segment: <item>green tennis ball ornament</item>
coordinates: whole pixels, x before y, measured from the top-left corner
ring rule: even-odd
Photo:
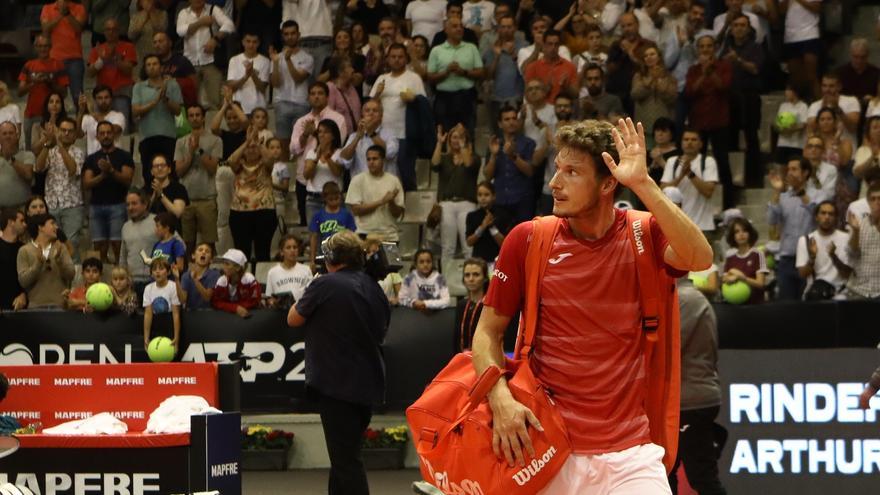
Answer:
[[[704,276],[698,275],[692,273],[687,276],[692,282],[694,287],[700,289],[706,288],[708,284],[708,277]]]
[[[152,339],[149,343],[147,350],[148,356],[152,362],[169,362],[173,360],[175,355],[175,349],[172,340],[167,337],[161,336]]]
[[[91,285],[86,292],[86,302],[96,311],[105,311],[111,307],[114,301],[114,297],[111,289],[109,285],[105,283],[100,282]]]
[[[745,281],[738,281],[733,283],[725,283],[722,287],[722,295],[724,300],[729,303],[738,305],[743,304],[748,301],[751,295],[751,288]]]
[[[775,264],[775,255],[767,250],[765,245],[759,245],[756,249],[764,254],[765,260],[766,265],[769,270],[775,270],[776,265]]]
[[[797,118],[795,114],[791,112],[782,112],[777,115],[776,120],[776,124],[777,128],[781,130],[785,130],[793,126],[797,123]]]

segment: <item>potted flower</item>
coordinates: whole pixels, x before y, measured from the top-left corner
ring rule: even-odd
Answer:
[[[405,424],[399,426],[376,429],[368,428],[364,433],[363,458],[365,469],[402,469],[404,465],[405,447],[408,441],[408,428]]]
[[[241,434],[241,464],[243,470],[287,470],[288,454],[293,442],[294,433],[257,424],[243,427]]]

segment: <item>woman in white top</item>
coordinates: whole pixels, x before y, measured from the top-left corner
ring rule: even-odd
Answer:
[[[299,262],[298,258],[301,254],[302,243],[299,238],[292,234],[286,234],[279,240],[278,247],[281,260],[279,264],[270,269],[267,276],[266,289],[267,303],[269,307],[278,307],[281,298],[288,295],[292,296],[293,302],[299,300],[314,277],[309,267]]]
[[[320,121],[317,127],[317,147],[307,153],[305,157],[304,176],[307,181],[306,186],[307,193],[306,210],[307,224],[311,223],[312,218],[324,205],[322,194],[324,184],[328,182],[335,182],[342,188],[343,167],[340,161],[341,136],[338,126],[333,120],[325,119]]]

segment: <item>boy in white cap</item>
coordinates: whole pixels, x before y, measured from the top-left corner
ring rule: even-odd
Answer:
[[[247,259],[242,251],[235,249],[229,249],[220,258],[223,274],[217,281],[211,300],[212,308],[236,314],[245,319],[250,316],[249,310],[259,306],[262,292],[261,287],[254,275],[246,271]]]

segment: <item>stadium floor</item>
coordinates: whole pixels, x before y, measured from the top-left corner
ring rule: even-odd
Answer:
[[[328,469],[310,469],[308,470],[299,470],[267,472],[248,471],[242,472],[243,484],[242,493],[246,495],[326,495],[327,491]],[[413,493],[411,486],[412,482],[422,479],[417,469],[406,469],[404,470],[376,471],[368,471],[368,478],[371,493],[379,495],[400,495]]]

